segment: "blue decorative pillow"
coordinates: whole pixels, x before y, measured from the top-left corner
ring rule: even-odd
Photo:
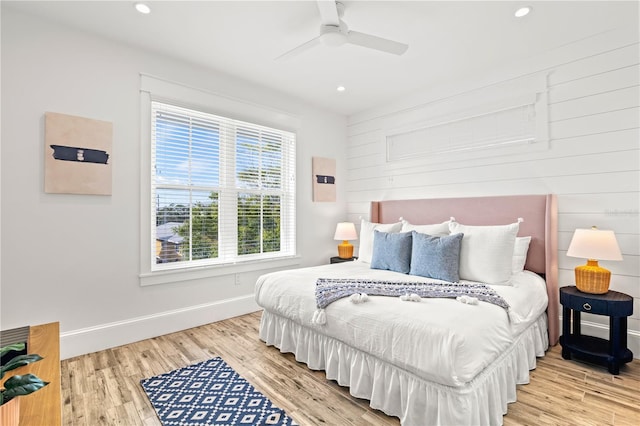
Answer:
[[[459,269],[460,251],[463,234],[459,233],[447,236],[433,236],[412,231],[412,245],[410,269],[409,274],[414,275],[438,279],[450,282],[459,282]]]
[[[410,270],[411,255],[412,245],[412,234],[408,232],[406,233],[388,233],[375,230],[374,235],[373,253],[371,263],[371,269],[378,269],[389,270],[407,274]]]

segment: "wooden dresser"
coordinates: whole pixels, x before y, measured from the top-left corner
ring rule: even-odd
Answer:
[[[11,376],[31,373],[48,382],[48,385],[32,394],[20,397],[20,426],[61,426],[61,371],[59,341],[60,331],[58,322],[54,322],[30,327],[27,347],[30,354],[38,354],[44,358],[39,361],[8,372],[3,380]]]

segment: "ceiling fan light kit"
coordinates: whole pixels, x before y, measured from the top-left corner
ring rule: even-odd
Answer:
[[[318,36],[281,55],[277,59],[288,59],[314,47],[320,42],[326,46],[337,47],[346,44],[352,44],[367,48],[397,55],[402,55],[408,48],[407,44],[402,43],[372,35],[349,30],[348,26],[341,18],[344,13],[344,4],[339,2],[335,2],[323,0],[318,0],[317,3],[321,18],[321,23]]]
[[[342,45],[346,43],[347,39],[346,35],[342,32],[340,27],[329,25],[325,25],[320,27],[320,39],[325,45],[334,47]]]

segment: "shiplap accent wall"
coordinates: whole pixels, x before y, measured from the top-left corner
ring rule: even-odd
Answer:
[[[559,286],[574,285],[573,268],[585,260],[566,257],[566,251],[575,229],[597,225],[600,229],[614,229],[624,257],[622,262],[599,262],[612,271],[611,289],[630,294],[635,298],[633,316],[629,318],[629,348],[640,358],[640,60],[637,27],[618,29],[567,45],[521,63],[498,69],[480,78],[411,95],[397,101],[350,117],[348,125],[347,192],[349,220],[356,222],[369,216],[369,202],[373,200],[551,193],[558,194],[559,214]],[[473,94],[480,98],[524,77],[548,71],[549,149],[532,152],[511,147],[509,152],[478,151],[472,159],[451,154],[438,163],[419,158],[387,163],[385,136],[390,129],[429,118],[433,107],[444,100],[464,99]],[[607,337],[609,320],[603,316],[583,315],[584,333]]]

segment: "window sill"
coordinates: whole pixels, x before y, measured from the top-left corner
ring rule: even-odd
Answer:
[[[207,266],[143,273],[139,275],[140,286],[149,286],[153,285],[175,283],[189,280],[193,280],[234,274],[253,271],[266,270],[294,266],[299,266],[301,262],[301,257],[297,255],[292,257],[257,260],[225,265]]]

